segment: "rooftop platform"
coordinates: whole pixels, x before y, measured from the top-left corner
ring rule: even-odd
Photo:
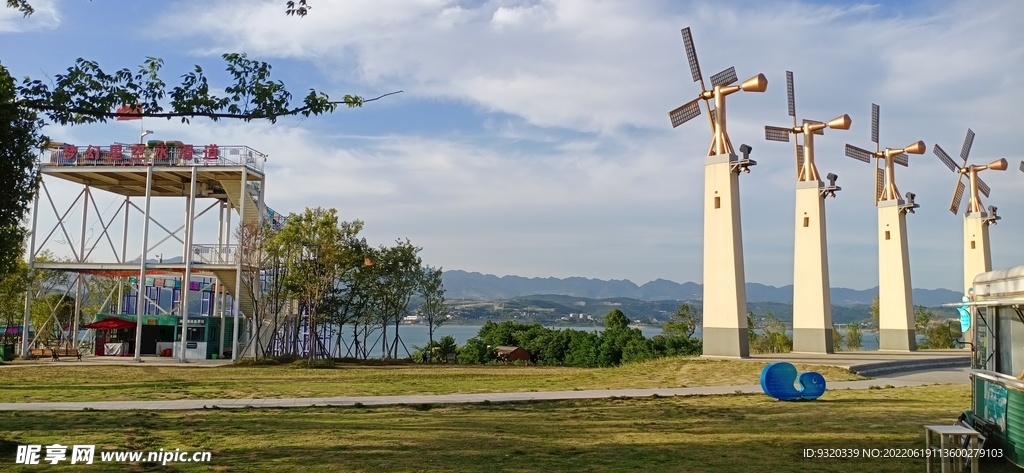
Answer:
[[[226,146],[210,145],[204,146],[182,145],[149,147],[137,144],[121,144],[81,147],[63,144],[53,144],[39,165],[42,174],[126,196],[144,196],[146,192],[146,181],[148,169],[153,168],[152,196],[185,197],[189,191],[193,167],[197,170],[197,197],[228,198],[223,182],[240,182],[243,170],[247,172],[247,182],[263,181],[266,155],[246,146]]]

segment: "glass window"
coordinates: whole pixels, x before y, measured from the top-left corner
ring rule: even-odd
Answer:
[[[186,341],[202,342],[206,341],[205,336],[205,327],[193,327],[189,326]]]
[[[998,372],[1004,374],[1017,377],[1024,371],[1024,323],[1011,307],[999,307],[997,312],[998,328],[997,332],[998,342],[997,348],[998,352]]]
[[[973,368],[978,369],[991,371],[995,371],[995,365],[994,358],[991,357],[993,346],[993,336],[992,332],[995,328],[994,324],[990,326],[988,322],[994,311],[990,311],[989,308],[980,307],[976,307],[974,321],[975,325],[974,329],[976,346],[975,349],[975,357],[973,361]]]

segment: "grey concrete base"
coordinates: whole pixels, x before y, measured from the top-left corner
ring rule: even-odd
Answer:
[[[749,357],[749,345],[748,332],[747,328],[726,328],[702,327],[703,351],[703,355],[707,356],[730,357]]]
[[[913,351],[917,349],[916,344],[916,338],[914,330],[888,329],[881,329],[879,332],[879,350]]]
[[[813,353],[830,354],[834,353],[833,340],[833,331],[831,328],[825,329],[811,329],[801,328],[799,329],[794,329],[793,338],[793,352],[804,353]]]

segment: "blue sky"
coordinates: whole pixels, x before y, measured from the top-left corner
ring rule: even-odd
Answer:
[[[37,14],[26,20],[12,10],[0,13],[4,65],[16,76],[46,77],[62,72],[79,57],[97,60],[104,69],[135,68],[148,55],[165,59],[164,79],[170,83],[199,63],[217,88],[228,85],[219,54],[239,51],[274,65],[273,74],[299,96],[312,87],[339,97],[347,92],[369,97],[400,89],[406,92],[359,108],[307,119],[283,119],[276,124],[145,121],[157,138],[199,143],[245,144],[268,154],[268,204],[280,211],[297,211],[307,206],[336,206],[343,218],[365,220],[365,236],[376,245],[408,236],[431,265],[502,275],[584,277],[607,279],[701,281],[702,161],[711,136],[698,120],[672,130],[666,113],[700,92],[689,76],[679,30],[690,25],[705,76],[734,65],[741,80],[762,71],[770,79],[767,93],[730,96],[730,133],[735,145],[749,143],[759,164],[740,180],[747,280],[780,286],[792,282],[794,176],[790,145],[763,141],[763,125],[786,125],[785,70],[795,71],[798,116],[823,121],[848,112],[854,120],[850,131],[829,131],[816,141],[819,171],[838,173],[843,191],[827,203],[832,284],[861,289],[877,285],[876,218],[871,167],[843,156],[844,143],[869,147],[870,103],[882,106],[882,146],[899,147],[924,139],[929,152],[896,171],[899,190],[915,192],[922,207],[908,219],[913,286],[958,288],[962,279],[962,218],[947,211],[956,178],[930,153],[934,142],[956,155],[968,127],[977,132],[971,163],[985,163],[1003,156],[1012,163],[1009,172],[982,174],[994,191],[984,204],[997,206],[1003,219],[992,230],[993,261],[996,268],[1024,264],[1024,176],[1018,169],[1023,92],[1017,84],[1024,71],[1024,36],[1015,21],[1024,16],[1021,2],[907,2],[697,2],[316,0],[308,18],[285,17],[282,0],[141,2],[133,1],[36,0]],[[83,145],[135,140],[138,121],[47,129],[52,138]],[[70,203],[77,190],[54,182],[51,190]],[[157,207],[177,217],[181,203],[165,202]]]

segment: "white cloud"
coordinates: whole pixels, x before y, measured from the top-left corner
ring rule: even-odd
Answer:
[[[367,220],[367,232],[378,243],[409,235],[438,266],[507,274],[630,278],[639,283],[660,277],[679,281],[700,279],[702,157],[710,139],[704,116],[673,131],[665,112],[696,96],[678,30],[691,25],[705,77],[734,64],[741,80],[763,71],[771,83],[766,94],[737,94],[729,98],[730,132],[735,142],[753,144],[759,165],[741,179],[748,279],[779,285],[791,282],[793,180],[791,146],[761,141],[763,124],[786,124],[784,70],[795,71],[798,116],[823,120],[848,112],[855,120],[851,131],[830,131],[817,141],[819,170],[838,173],[843,191],[827,204],[833,284],[861,288],[876,285],[873,179],[870,167],[842,156],[844,142],[867,147],[870,102],[882,105],[882,145],[901,146],[920,139],[956,150],[968,125],[978,132],[972,162],[1013,157],[1010,172],[985,177],[995,190],[990,200],[1005,218],[992,232],[994,260],[1002,267],[1023,262],[1024,255],[1012,239],[1024,230],[1024,177],[1017,171],[1019,114],[1024,92],[1012,85],[1024,72],[1024,52],[1016,22],[1024,13],[1024,5],[1014,2],[921,4],[920,11],[897,14],[866,4],[837,7],[795,2],[749,2],[744,4],[581,1],[479,2],[383,0],[320,2],[306,19],[284,18],[279,0],[265,0],[245,5],[194,1],[168,11],[172,19],[189,18],[165,44],[205,53],[241,50],[261,59],[286,58],[310,63],[345,88],[407,91],[393,106],[398,114],[407,102],[467,105],[483,123],[483,137],[383,130],[366,136],[326,136],[295,127],[221,124],[164,129],[201,142],[244,142],[271,154],[268,204],[284,211],[319,205],[338,207],[343,215]],[[955,178],[928,152],[897,172],[901,192],[915,191],[922,208],[908,219],[914,280],[918,287],[958,287],[962,257],[960,219],[945,210]],[[428,113],[424,120],[446,120]]]
[[[55,0],[35,0],[30,3],[35,11],[31,16],[26,17],[18,10],[4,6],[0,11],[0,34],[7,33],[14,33],[45,29],[56,29],[60,24],[60,16]]]

